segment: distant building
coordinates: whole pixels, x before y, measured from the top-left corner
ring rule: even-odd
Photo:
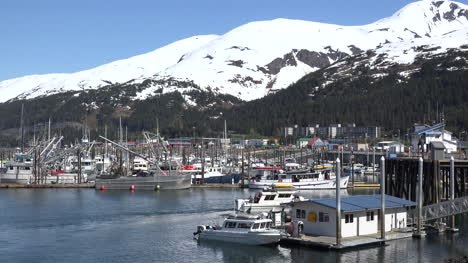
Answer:
[[[240,145],[245,146],[267,146],[268,144],[268,139],[251,139],[247,140],[242,140],[240,141]]]
[[[192,146],[192,139],[190,138],[171,138],[167,140],[169,149],[170,148],[191,148]]]
[[[365,151],[369,150],[369,145],[366,143],[353,143],[350,145],[353,151]]]
[[[310,140],[311,142],[312,138],[302,137],[304,138],[300,138],[296,141],[296,145],[300,148],[302,148],[306,147]]]
[[[399,153],[404,152],[405,147],[402,143],[394,141],[380,141],[382,142],[378,142],[375,147],[376,150],[385,151],[391,153]]]
[[[419,125],[417,123],[414,127],[415,130],[413,134],[411,134],[411,143],[413,152],[421,152],[419,151],[427,152],[429,149],[429,144],[432,142],[440,142],[444,144],[446,153],[451,153],[457,151],[457,140],[452,138],[452,133],[446,130],[445,129],[445,123],[440,123],[432,126],[426,125]]]
[[[328,141],[320,139],[321,138],[315,137],[308,142],[307,147],[311,148],[315,148],[320,147],[324,148],[328,147]]]
[[[310,125],[306,127],[298,127],[297,125],[293,127],[284,127],[281,129],[282,133],[282,136],[312,137],[314,136],[322,138],[334,139],[335,138],[377,138],[381,137],[381,127],[356,127],[354,123],[346,126],[342,126],[341,124],[333,124],[329,126],[325,126],[321,127],[317,124],[314,125]]]

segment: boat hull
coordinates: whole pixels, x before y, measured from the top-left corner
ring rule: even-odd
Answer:
[[[123,177],[106,179],[98,178],[97,177],[95,187],[96,189],[123,190],[129,190],[133,185],[133,189],[138,190],[172,190],[187,189],[191,187],[191,174],[183,174],[181,175],[158,176],[150,177]]]
[[[336,189],[336,180],[319,180],[315,181],[293,182],[286,182],[284,181],[280,182],[277,180],[264,180],[266,181],[255,182],[249,181],[249,188],[254,189],[264,189],[265,187],[269,187],[277,185],[291,184],[294,188],[299,189],[305,189],[309,190],[318,189]],[[349,175],[341,178],[340,183],[340,188],[347,188],[348,183],[349,179]]]
[[[199,234],[199,240],[214,241],[218,241],[234,243],[249,245],[262,245],[275,244],[279,242],[281,238],[281,234],[277,231],[259,232],[240,232],[230,231],[214,230],[212,231],[204,231]]]

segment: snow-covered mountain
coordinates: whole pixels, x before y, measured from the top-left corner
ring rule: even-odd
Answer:
[[[468,6],[452,1],[442,1],[425,0],[409,4],[390,17],[382,19],[372,24],[360,26],[344,26],[295,20],[280,19],[248,23],[220,36],[215,35],[197,36],[178,41],[149,53],[114,62],[92,69],[70,74],[58,74],[32,75],[0,82],[0,103],[15,98],[30,98],[72,90],[95,89],[111,84],[128,82],[133,83],[140,83],[148,79],[157,80],[145,90],[141,91],[136,98],[142,99],[162,90],[166,92],[179,89],[172,80],[178,80],[193,83],[204,89],[209,89],[217,93],[230,94],[245,100],[251,100],[260,98],[276,90],[284,88],[309,73],[332,64],[341,58],[361,53],[368,50],[380,54],[378,64],[391,63],[412,63],[422,49],[437,53],[444,52],[450,48],[459,48],[468,43]]]

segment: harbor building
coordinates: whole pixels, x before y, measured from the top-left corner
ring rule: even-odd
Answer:
[[[359,196],[350,196],[341,198],[341,232],[342,237],[351,237],[375,234],[380,231],[379,214],[381,206],[381,195],[361,195]],[[336,198],[326,198],[324,199],[310,200],[295,202],[290,204],[292,213],[292,221],[296,228],[300,228],[303,234],[311,236],[329,236],[334,237],[337,235],[336,230]],[[385,197],[385,232],[397,229],[403,229],[407,227],[408,211],[412,208],[416,206],[415,202],[410,201],[387,195]]]
[[[431,142],[440,142],[444,145],[446,153],[456,152],[458,144],[456,139],[454,139],[451,132],[445,130],[445,123],[440,123],[432,126],[415,124],[414,131],[411,135],[411,143],[413,152],[426,152],[429,150]]]
[[[404,144],[401,143],[396,141],[381,141],[376,144],[375,149],[381,151],[385,151],[391,153],[401,153],[405,151],[405,147]]]

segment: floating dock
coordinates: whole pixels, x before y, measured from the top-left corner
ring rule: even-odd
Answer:
[[[385,242],[390,241],[407,238],[411,238],[413,235],[413,231],[407,232],[397,232],[391,231],[385,233],[385,240],[381,239],[380,233],[368,235],[350,237],[342,238],[341,245],[338,246],[336,243],[336,237],[326,236],[313,236],[303,235],[300,237],[285,237],[280,240],[280,244],[288,246],[288,245],[292,245],[297,246],[297,245],[321,249],[336,250],[340,250],[363,247],[368,246],[380,246],[385,244]]]
[[[0,184],[0,189],[3,188],[17,189],[30,188],[94,188],[96,184],[92,183],[83,183],[81,184]]]

